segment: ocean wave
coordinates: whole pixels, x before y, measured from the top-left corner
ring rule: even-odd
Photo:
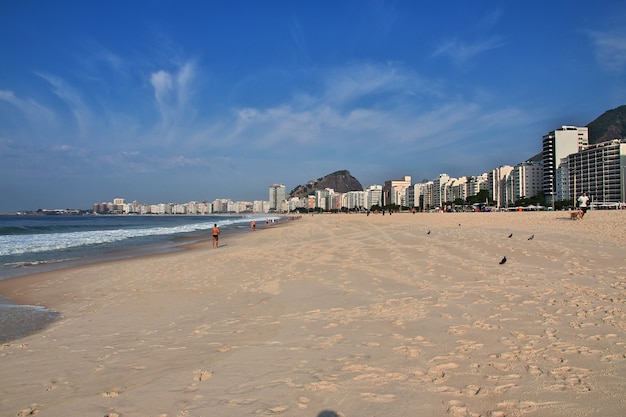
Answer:
[[[80,247],[101,245],[136,238],[155,236],[177,235],[187,233],[209,231],[215,222],[221,227],[249,222],[251,218],[234,218],[232,219],[221,219],[217,221],[191,223],[169,227],[121,228],[109,230],[92,230],[56,233],[27,234],[23,235],[8,235],[0,236],[0,256],[17,255],[29,253],[35,253],[67,249]]]

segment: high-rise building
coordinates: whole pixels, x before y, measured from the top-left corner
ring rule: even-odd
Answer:
[[[383,205],[395,205],[406,206],[406,189],[411,186],[411,176],[405,176],[401,179],[393,180],[386,181],[383,187]]]
[[[506,186],[507,178],[513,170],[513,166],[505,165],[497,168],[494,168],[488,176],[489,189],[489,193],[498,208],[506,206],[507,198],[507,188]]]
[[[269,187],[269,207],[270,211],[280,211],[282,202],[285,200],[285,185],[281,184],[274,184]]]
[[[567,173],[570,199],[574,200],[585,191],[593,203],[614,203],[626,201],[626,139],[615,139],[593,145],[584,146],[579,152],[571,154],[567,157]]]
[[[376,205],[382,207],[383,203],[382,198],[382,191],[383,187],[380,185],[370,185],[365,189],[366,199],[366,208],[369,210],[372,206]]]
[[[451,178],[448,174],[443,173],[439,174],[437,178],[433,180],[432,207],[437,207],[441,208],[442,204],[446,202],[445,193],[445,185],[449,182]]]
[[[542,182],[543,176],[543,166],[541,162],[526,161],[515,166],[512,171],[508,176],[506,184],[507,184],[506,203],[513,203],[523,197],[530,198],[539,196],[543,190],[543,186]]]
[[[588,145],[588,127],[563,126],[562,127],[543,136],[542,144],[543,179],[542,184],[543,192],[547,202],[552,203],[556,200],[557,182],[557,170],[559,169],[562,159],[569,155],[577,152],[584,146]]]

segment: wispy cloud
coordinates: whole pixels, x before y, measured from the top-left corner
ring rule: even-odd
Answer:
[[[332,152],[349,149],[356,154],[395,153],[399,147],[410,152],[417,152],[465,140],[471,129],[477,131],[519,122],[522,118],[519,112],[514,109],[489,108],[479,102],[460,98],[454,94],[447,98],[440,88],[434,90],[428,87],[428,82],[417,75],[398,66],[384,66],[364,65],[332,70],[324,89],[316,94],[310,91],[305,100],[301,97],[280,105],[266,108],[242,108],[236,111],[236,117],[233,124],[224,126],[229,146],[238,146],[245,143],[257,150],[276,148],[298,149],[302,152]],[[456,131],[462,131],[463,135],[450,134]],[[415,90],[417,94],[406,94]]]
[[[33,99],[29,98],[25,99],[17,97],[13,91],[0,90],[0,100],[11,105],[21,113],[23,117],[25,117],[29,123],[35,124],[50,123],[54,122],[55,118],[54,112],[39,103]]]
[[[91,119],[92,119],[89,107],[84,103],[82,98],[78,92],[61,78],[53,75],[39,72],[34,73],[46,81],[51,85],[53,93],[64,102],[76,122],[82,136],[87,132]]]
[[[448,57],[454,63],[458,65],[466,64],[477,56],[487,51],[499,48],[505,45],[502,38],[498,37],[491,37],[491,38],[471,43],[456,39],[452,39],[445,42],[438,47],[432,55],[433,57],[442,56]]]
[[[193,93],[193,83],[195,76],[195,62],[189,61],[179,66],[175,71],[171,72],[164,70],[159,70],[152,73],[149,80],[154,90],[154,96],[162,118],[164,125],[168,125],[171,123],[180,119]]]
[[[588,32],[595,49],[595,54],[597,59],[601,66],[602,66],[610,71],[619,72],[626,70],[626,33],[606,32]]]

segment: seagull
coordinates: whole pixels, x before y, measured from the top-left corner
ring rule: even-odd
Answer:
[[[501,265],[505,263],[506,263],[507,259],[505,255],[499,263]]]
[[[510,238],[513,236],[513,233],[512,233],[507,237]]]
[[[533,240],[534,238],[534,234],[530,236],[527,240]]]

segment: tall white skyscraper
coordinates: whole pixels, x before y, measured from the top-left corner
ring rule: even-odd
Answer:
[[[285,185],[281,184],[274,184],[269,187],[269,207],[270,211],[280,211],[281,205],[285,198]]]
[[[588,127],[562,126],[562,127],[543,136],[542,143],[543,178],[542,185],[545,198],[548,203],[553,203],[556,199],[557,184],[556,181],[556,175],[562,159],[565,158],[571,154],[576,153],[584,146],[588,145]]]

